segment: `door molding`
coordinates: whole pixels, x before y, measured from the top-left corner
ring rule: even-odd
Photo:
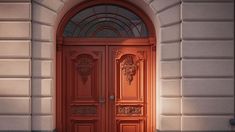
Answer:
[[[62,51],[64,45],[130,45],[135,46],[146,45],[151,46],[152,57],[151,58],[152,62],[151,67],[152,72],[151,75],[151,100],[150,98],[151,104],[148,108],[151,115],[150,123],[152,132],[156,130],[156,36],[153,24],[146,14],[139,8],[135,6],[130,3],[118,0],[98,0],[96,1],[90,1],[79,4],[69,10],[61,21],[57,30],[56,43],[56,127],[58,132],[66,132],[64,131],[62,126],[66,123],[62,121],[65,119],[64,108],[62,107],[66,105],[65,99],[64,101],[65,95],[65,89],[63,89],[64,85],[62,81],[63,74],[62,59],[63,54]],[[64,28],[68,21],[77,13],[83,9],[87,8],[87,7],[95,5],[99,5],[100,4],[113,4],[121,6],[131,10],[133,12],[134,12],[143,19],[143,20],[147,26],[149,32],[149,36],[145,38],[111,38],[103,40],[98,38],[88,38],[84,39],[78,38],[80,39],[74,38],[64,38],[63,35]]]

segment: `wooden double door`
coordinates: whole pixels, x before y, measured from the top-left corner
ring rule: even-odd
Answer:
[[[68,132],[152,132],[152,116],[153,116],[151,108],[152,88],[152,63],[151,61],[152,57],[151,46],[105,46],[63,46],[62,51],[63,55],[62,60],[62,71],[63,91],[65,96],[64,101],[64,110],[63,123],[64,121],[63,131]]]

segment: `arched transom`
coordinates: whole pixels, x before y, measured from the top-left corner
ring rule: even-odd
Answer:
[[[141,18],[131,11],[120,6],[108,4],[101,4],[103,5],[98,5],[89,7],[81,11],[71,18],[65,27],[63,35],[65,37],[95,38],[131,38],[144,37],[148,37],[148,31],[146,26],[144,22]]]

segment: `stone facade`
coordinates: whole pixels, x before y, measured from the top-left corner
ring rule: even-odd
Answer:
[[[171,131],[175,132],[184,131],[232,131],[232,127],[229,123],[229,119],[233,118],[234,110],[234,0],[128,0],[144,10],[154,22],[157,34],[157,130],[162,131]],[[0,0],[0,131],[53,131],[55,128],[55,93],[56,89],[55,84],[55,37],[58,24],[65,13],[75,5],[83,0]]]

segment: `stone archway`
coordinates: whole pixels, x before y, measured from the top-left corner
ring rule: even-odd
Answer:
[[[32,122],[33,130],[53,130],[55,127],[55,90],[56,92],[55,83],[55,40],[56,28],[62,17],[68,10],[81,1],[69,0],[65,1],[54,0],[56,1],[33,1],[33,46],[32,50],[35,55],[32,61],[33,71],[33,77],[38,79],[33,79],[33,83],[38,83],[50,89],[49,91],[45,89],[45,96],[39,97],[32,97],[32,101],[40,100],[46,104],[47,104],[48,108],[38,114],[32,116]],[[157,105],[157,129],[164,130],[173,130],[180,129],[180,126],[166,127],[168,125],[164,125],[164,121],[172,122],[176,122],[181,116],[167,117],[161,116],[162,114],[167,115],[168,113],[168,109],[164,109],[168,107],[168,104],[173,104],[179,100],[180,100],[180,94],[174,93],[177,98],[174,100],[166,98],[161,98],[162,94],[163,96],[167,95],[172,96],[172,92],[171,89],[164,91],[161,90],[161,88],[167,85],[176,85],[175,89],[180,91],[179,81],[180,83],[180,45],[181,41],[180,34],[180,27],[181,23],[180,18],[180,1],[177,0],[173,1],[166,1],[168,2],[153,0],[155,1],[130,1],[138,6],[144,10],[145,10],[154,23],[159,36],[157,44],[158,45],[157,49],[158,59],[157,58],[158,66],[157,66],[159,73],[157,77],[159,81],[157,88],[157,96],[158,100]],[[41,51],[40,53],[36,52],[39,48]],[[173,112],[179,113],[181,112],[177,110]],[[172,115],[171,111],[169,114]]]

